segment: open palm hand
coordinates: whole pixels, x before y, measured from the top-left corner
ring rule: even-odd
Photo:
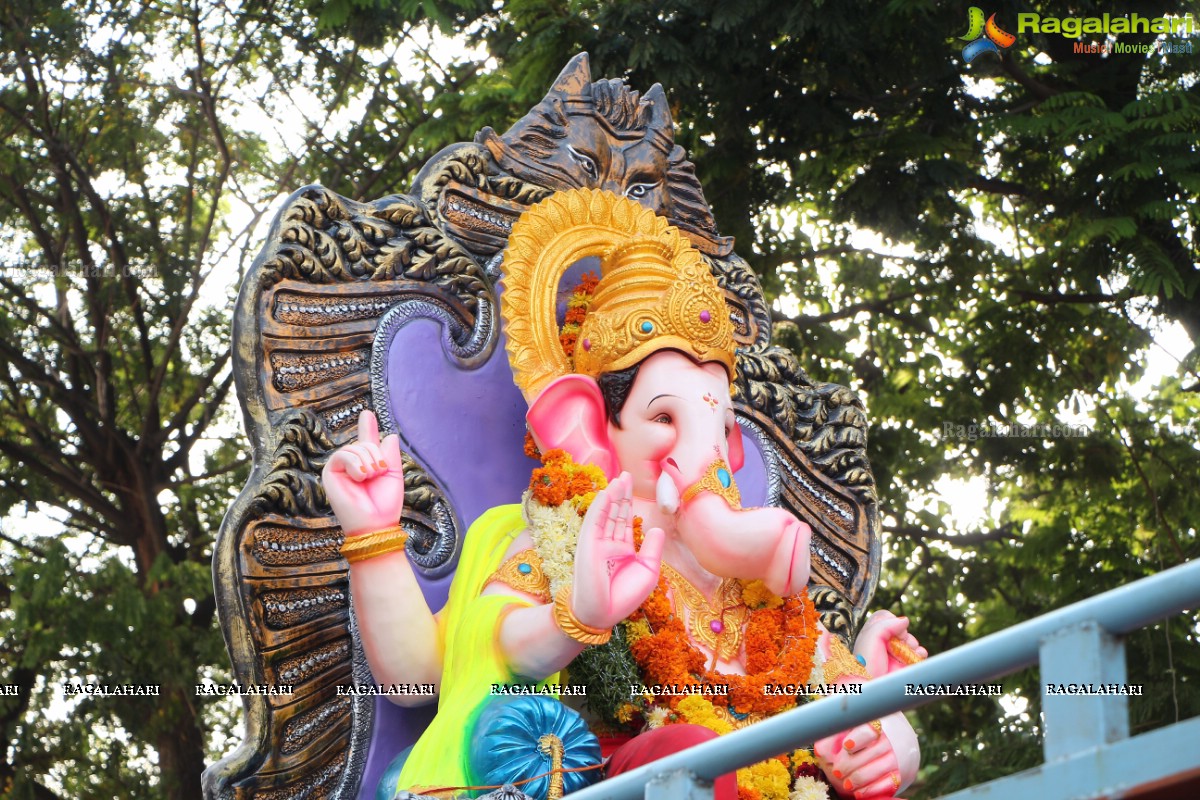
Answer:
[[[577,545],[572,611],[581,622],[597,628],[610,628],[629,617],[648,597],[658,582],[665,535],[660,527],[647,530],[640,550],[635,546],[631,511],[632,479],[628,473],[623,473],[595,496],[584,519]]]

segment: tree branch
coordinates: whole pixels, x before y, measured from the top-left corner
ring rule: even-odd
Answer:
[[[898,310],[891,304],[915,297],[915,291],[893,295],[877,300],[854,303],[837,310],[815,315],[798,315],[792,318],[772,309],[771,315],[774,322],[791,322],[801,327],[827,323],[836,320],[850,318],[860,313],[865,312],[890,317],[923,333],[932,336],[934,332],[929,322],[910,313]]]
[[[1046,100],[1059,94],[1061,92],[1029,76],[1018,64],[1010,52],[1006,52],[1001,55],[1001,61],[1004,71],[1037,98],[1041,100]]]
[[[194,484],[230,473],[249,463],[249,459],[242,457],[235,460],[222,467],[197,475],[190,475],[185,478],[171,481],[168,485],[172,489]]]
[[[45,551],[37,547],[12,537],[4,533],[0,529],[0,540],[5,541],[18,548],[28,552],[40,558],[45,559],[46,555]]]
[[[940,541],[960,546],[972,546],[992,541],[1013,540],[1020,538],[1016,533],[1016,523],[1011,522],[989,531],[960,534],[946,534],[933,531],[917,526],[899,526],[884,528],[886,534],[924,541]]]
[[[1022,300],[1047,304],[1073,303],[1086,304],[1113,303],[1126,303],[1135,296],[1129,292],[1117,295],[1102,293],[1079,293],[1065,294],[1057,291],[1051,292],[1042,292],[1018,289],[1008,289],[1010,294]]]
[[[988,178],[981,176],[974,176],[965,182],[965,186],[968,188],[991,193],[1028,197],[1030,193],[1028,187],[1020,183],[1016,183],[994,178]]]
[[[207,428],[223,403],[233,385],[233,375],[232,370],[223,380],[211,397],[203,406],[201,417],[192,427],[191,431],[185,431],[186,415],[182,417],[175,416],[181,420],[178,428],[180,435],[178,442],[179,448],[166,462],[167,475],[182,467],[193,444]]]
[[[104,497],[102,493],[81,474],[73,474],[65,469],[62,463],[47,453],[37,451],[7,439],[0,439],[0,452],[47,478],[62,490],[90,506],[115,525],[127,522],[124,514]]]

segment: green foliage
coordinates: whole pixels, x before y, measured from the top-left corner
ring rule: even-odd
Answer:
[[[232,404],[228,309],[260,241],[271,204],[305,180],[337,175],[330,115],[371,93],[356,141],[375,155],[348,154],[355,168],[373,162],[387,190],[437,136],[458,137],[462,123],[438,133],[432,99],[447,94],[438,81],[405,82],[394,59],[362,60],[353,41],[315,37],[316,22],[302,4],[264,8],[206,3],[160,6],[90,2],[59,8],[29,0],[0,8],[0,504],[0,574],[0,682],[19,687],[18,695],[0,695],[0,795],[22,798],[198,798],[205,761],[223,754],[237,724],[237,705],[193,695],[202,677],[229,680],[228,660],[216,618],[210,565],[216,531],[231,499],[246,479],[249,461]],[[158,685],[158,698],[64,695],[63,683],[72,681],[110,686]]]
[[[569,684],[586,687],[586,696],[583,706],[599,720],[615,720],[620,706],[631,704],[630,687],[642,683],[638,668],[630,650],[625,626],[616,626],[609,642],[602,646],[587,648],[572,662],[569,673]]]
[[[0,510],[52,513],[74,535],[68,548],[28,527],[5,537],[0,563],[11,589],[0,617],[0,669],[13,675],[92,675],[110,683],[146,673],[167,685],[225,668],[204,573],[218,519],[244,472],[243,442],[216,434],[227,398],[225,309],[194,300],[197,277],[217,262],[218,243],[242,269],[258,247],[253,228],[275,196],[312,180],[359,200],[404,190],[430,154],[488,124],[501,130],[531,106],[574,52],[590,51],[594,77],[625,77],[639,90],[662,82],[721,229],[757,270],[776,305],[776,341],[795,350],[814,378],[848,383],[865,396],[873,425],[869,446],[884,513],[887,561],[877,604],[912,616],[917,637],[937,652],[1198,556],[1200,348],[1154,385],[1142,381],[1154,336],[1175,329],[1200,342],[1200,242],[1195,211],[1200,194],[1200,63],[1194,55],[1075,54],[1064,36],[1023,34],[1003,56],[961,62],[964,8],[913,0],[780,5],[762,0],[513,0],[496,6],[476,0],[305,0],[189,8],[11,5],[0,19],[0,249],[31,262],[135,266],[133,280],[87,279],[78,269],[35,284],[7,276],[0,320],[4,386],[0,387]],[[30,797],[47,779],[69,797],[158,796],[176,779],[149,765],[183,704],[143,717],[134,705],[87,701],[65,720],[46,715],[53,688],[40,684],[28,698],[0,698],[15,796]],[[1038,675],[1026,671],[1005,681],[1029,706],[1013,713],[989,700],[940,702],[917,714],[926,765],[913,796],[931,796],[1039,763]],[[1138,731],[1200,712],[1195,614],[1130,636],[1129,679],[1147,687],[1131,711]],[[958,437],[954,426],[1058,423],[1082,418],[1092,430],[1080,437]],[[1166,2],[1080,3],[1073,15],[1178,12]],[[993,5],[1001,26],[1014,31],[1016,11],[1062,12],[1051,3]],[[446,57],[437,33],[458,32],[476,50]],[[227,730],[229,711],[211,706],[193,727]],[[270,136],[238,117],[260,108],[279,122]],[[974,516],[953,501],[970,485],[983,488]],[[187,68],[163,81],[161,55]],[[136,479],[159,503],[134,503]]]

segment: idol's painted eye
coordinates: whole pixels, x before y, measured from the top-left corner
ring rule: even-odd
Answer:
[[[657,182],[653,183],[635,183],[628,187],[625,193],[628,197],[635,199],[640,199],[645,197],[658,186]]]
[[[594,180],[598,178],[598,168],[595,159],[591,156],[577,150],[568,144],[567,149],[571,156],[590,178]]]
[[[664,413],[660,414],[654,418],[654,422],[665,424],[671,424],[672,420],[669,414]]]

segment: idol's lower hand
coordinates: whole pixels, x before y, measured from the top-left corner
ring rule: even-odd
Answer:
[[[894,798],[915,779],[921,756],[915,733],[902,712],[882,717],[877,723],[858,726],[848,732],[819,740],[814,746],[814,752],[824,772],[841,795],[862,800],[870,798]]]

